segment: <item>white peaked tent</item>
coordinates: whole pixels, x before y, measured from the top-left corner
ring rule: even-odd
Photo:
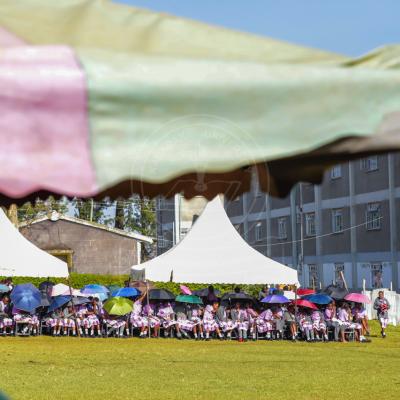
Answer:
[[[24,237],[10,221],[0,207],[0,276],[16,276],[39,277],[68,277],[68,268],[66,263],[38,248]]]
[[[220,198],[216,197],[208,203],[201,215],[181,242],[167,252],[143,264],[132,267],[132,276],[136,279],[140,278],[155,281],[168,281],[172,280],[176,282],[199,283],[266,284],[298,284],[297,271],[266,257],[248,245],[242,238],[231,223],[224,209]]]

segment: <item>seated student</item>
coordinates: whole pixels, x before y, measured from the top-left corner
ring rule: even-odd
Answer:
[[[147,333],[148,333],[147,329],[149,329],[149,333],[151,334],[151,329],[153,329],[153,333],[152,337],[157,339],[159,335],[160,323],[161,325],[160,320],[155,314],[156,314],[156,306],[154,302],[150,300],[150,303],[144,306],[142,311],[142,315],[144,319],[145,328],[142,335],[139,337],[143,338],[147,337]]]
[[[337,316],[339,323],[344,329],[341,330],[341,341],[343,342],[347,342],[346,338],[345,337],[345,330],[346,328],[350,329],[354,329],[355,333],[355,337],[357,341],[360,338],[361,324],[353,322],[352,321],[353,317],[351,313],[350,307],[347,303],[343,303],[341,307],[337,309]]]
[[[240,342],[247,341],[247,332],[249,328],[249,319],[246,310],[242,309],[239,302],[237,302],[234,307],[231,311],[231,315],[232,321],[236,330],[238,334],[238,341]]]
[[[272,320],[273,326],[276,332],[276,338],[278,339],[282,339],[283,337],[283,331],[285,324],[283,317],[284,312],[282,306],[279,304],[277,304],[272,307],[271,312],[272,310]]]
[[[297,327],[295,317],[295,310],[294,306],[291,304],[283,308],[283,318],[285,325],[285,327],[289,329],[291,337],[292,340],[295,341],[297,337]]]
[[[14,307],[12,311],[14,323],[18,323],[17,322],[26,324],[26,325],[23,329],[22,333],[31,335],[31,334],[35,336],[39,331],[39,320],[35,313],[34,312],[30,313],[26,311],[18,309]]]
[[[337,341],[339,340],[339,333],[345,329],[341,326],[336,316],[336,310],[334,306],[334,302],[328,304],[324,311],[324,317],[327,328],[333,328],[334,332],[334,340]]]
[[[157,315],[160,319],[161,327],[163,327],[164,331],[164,337],[166,337],[170,336],[171,331],[173,327],[175,328],[177,333],[177,337],[180,339],[182,336],[177,322],[175,319],[175,314],[173,309],[170,303],[166,302],[167,303],[162,303],[158,309]]]
[[[366,310],[360,303],[355,303],[354,307],[352,309],[353,322],[357,323],[361,325],[360,340],[361,341],[367,341],[366,337],[365,336],[368,330],[369,330],[368,323],[367,311]]]
[[[231,310],[227,307],[220,305],[216,313],[216,320],[219,326],[219,327],[226,336],[227,340],[231,339],[231,335],[232,331],[235,327],[234,323],[229,317],[231,313]]]
[[[75,319],[77,328],[80,336],[83,336],[83,329],[82,331],[83,325],[83,321],[86,316],[87,310],[86,304],[81,304],[83,305],[79,305],[75,306],[75,315],[76,315]]]
[[[273,329],[273,325],[272,321],[273,315],[272,310],[268,308],[259,314],[259,315],[256,320],[257,329],[260,334],[266,333],[266,337],[269,341],[271,338],[271,332]]]
[[[51,332],[53,336],[58,336],[60,335],[61,327],[61,320],[62,318],[61,313],[61,309],[59,308],[54,310],[49,314],[45,317],[45,322],[46,326]]]
[[[74,310],[72,304],[67,304],[67,305],[62,311],[61,319],[60,324],[62,327],[64,336],[67,336],[68,332],[68,329],[72,329],[72,335],[76,337],[76,330],[75,315]]]
[[[124,331],[126,328],[126,332],[127,338],[129,335],[129,329],[127,328],[127,324],[126,320],[124,316],[116,316],[105,313],[104,316],[103,321],[106,325],[106,329],[107,329],[111,328],[114,332],[114,336],[118,338],[123,338],[124,336]]]
[[[314,341],[314,335],[313,324],[311,318],[311,314],[309,310],[305,308],[299,306],[296,318],[296,319],[299,326],[300,330],[307,341],[308,342]]]
[[[7,328],[8,330],[9,328],[10,334],[13,334],[13,321],[11,317],[10,319],[11,307],[10,302],[10,298],[6,293],[6,296],[5,294],[0,302],[0,335],[6,336],[7,332]]]
[[[245,305],[245,309],[247,313],[249,320],[249,330],[251,337],[253,341],[256,340],[256,328],[257,330],[256,320],[258,316],[258,314],[253,307],[251,303],[246,303]]]
[[[313,310],[311,314],[311,318],[313,326],[314,334],[315,339],[328,341],[327,328],[322,311],[318,310]]]
[[[193,332],[194,328],[194,323],[190,320],[189,319],[186,310],[187,309],[183,306],[184,307],[176,307],[174,311],[175,311],[176,318],[177,322],[177,327],[184,338],[189,339],[189,332]]]
[[[196,340],[200,339],[204,339],[202,318],[203,312],[203,308],[197,305],[188,305],[187,308],[187,319],[193,323],[193,333],[194,337]]]
[[[223,338],[216,319],[216,313],[218,309],[219,305],[218,302],[214,302],[213,305],[207,305],[205,308],[203,318],[203,326],[205,333],[206,331],[206,336],[205,340],[208,341],[210,340],[210,332],[216,332],[220,340],[224,339]]]
[[[101,311],[98,304],[98,299],[89,297],[88,299],[92,301],[86,305],[86,311],[85,316],[82,322],[85,331],[85,335],[88,336],[90,331],[90,337],[94,337],[95,330],[97,330],[97,336],[100,337],[102,336],[101,333],[100,319]]]

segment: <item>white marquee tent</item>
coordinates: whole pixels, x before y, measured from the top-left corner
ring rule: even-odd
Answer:
[[[131,268],[131,272],[133,279],[147,279],[153,281],[168,281],[194,283],[271,284],[298,284],[297,271],[266,257],[248,245],[242,238],[231,223],[223,207],[220,198],[216,197],[208,203],[203,212],[183,240],[167,252],[151,260],[140,265],[136,265]]]
[[[24,237],[10,221],[0,207],[0,276],[16,276],[39,277],[68,277],[68,268],[66,263],[38,248]]]

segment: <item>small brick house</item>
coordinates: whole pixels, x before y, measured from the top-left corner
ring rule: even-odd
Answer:
[[[22,235],[38,247],[67,262],[71,272],[82,273],[105,274],[117,275],[130,273],[130,266],[140,264],[141,248],[143,244],[152,244],[152,238],[136,233],[128,232],[96,223],[52,212],[52,214],[19,224],[19,229]]]

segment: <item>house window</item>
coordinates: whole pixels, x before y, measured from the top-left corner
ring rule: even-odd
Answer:
[[[166,241],[165,237],[163,233],[158,239],[158,247],[161,248],[166,248],[167,246],[167,239]]]
[[[285,217],[283,217],[278,219],[278,238],[281,239],[287,239],[287,218]]]
[[[342,263],[335,263],[335,282],[337,286],[343,288],[344,286],[344,282],[343,278],[344,274],[344,264]]]
[[[373,171],[378,170],[378,157],[376,156],[372,156],[365,158],[361,159],[360,164],[361,171],[362,170],[366,172],[369,172]]]
[[[313,211],[312,213],[308,213],[305,215],[306,223],[306,235],[309,236],[315,236],[316,232],[315,227],[315,214]]]
[[[331,179],[337,179],[341,177],[342,175],[341,169],[341,165],[335,165],[331,170]]]
[[[316,287],[319,280],[317,264],[309,264],[309,285],[315,288]]]
[[[342,209],[336,209],[332,210],[332,232],[334,233],[338,233],[343,231],[343,213]]]
[[[369,203],[371,204],[367,204],[366,217],[366,229],[369,230],[376,230],[381,228],[381,210],[380,203]]]
[[[256,241],[261,241],[262,239],[262,226],[261,222],[258,222],[255,227],[255,237]]]
[[[383,286],[383,268],[382,263],[372,263],[371,266],[371,277],[372,287],[375,288],[382,288]]]

